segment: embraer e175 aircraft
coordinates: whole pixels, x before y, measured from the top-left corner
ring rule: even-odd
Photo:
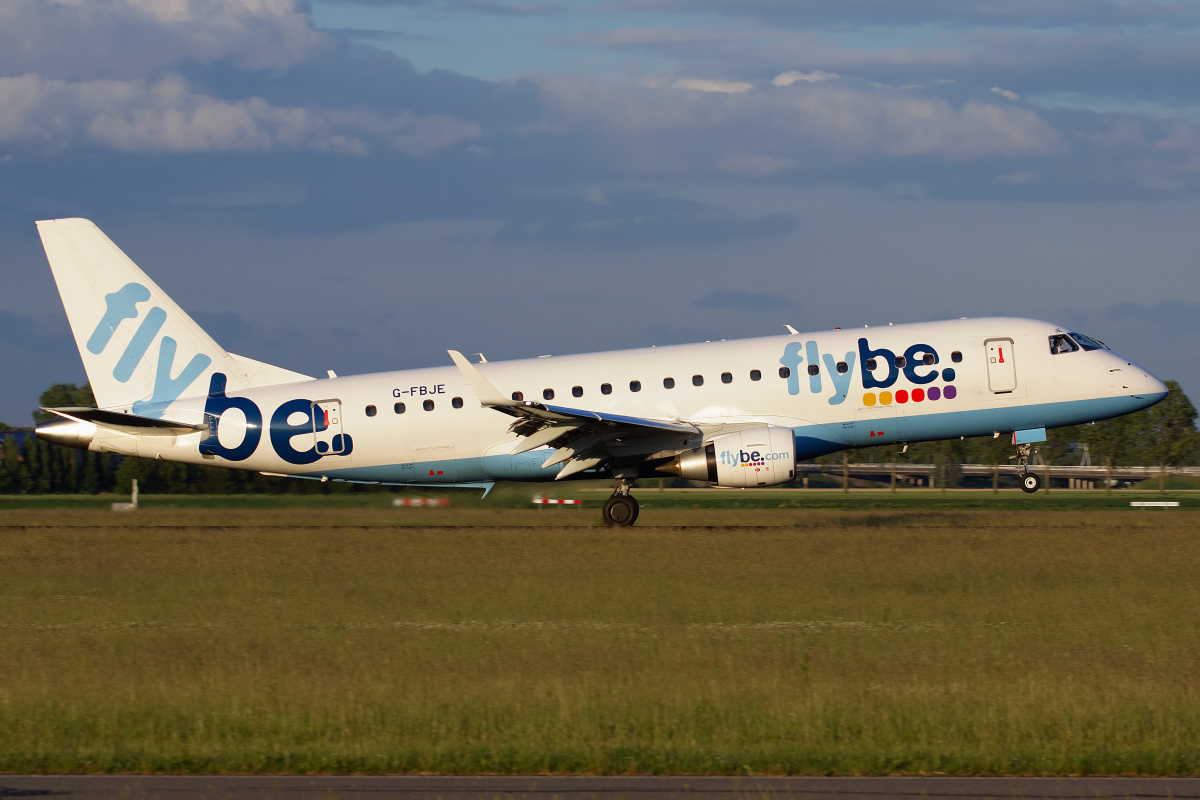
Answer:
[[[1040,479],[1027,468],[1031,444],[1045,440],[1045,429],[1114,417],[1146,408],[1166,397],[1165,384],[1093,339],[1045,321],[1000,317],[780,335],[753,339],[475,364],[449,350],[452,366],[317,379],[225,351],[90,221],[66,218],[37,225],[99,408],[47,408],[60,418],[37,427],[40,439],[80,449],[314,479],[394,485],[489,487],[496,481],[537,481],[608,477],[617,485],[602,511],[607,525],[634,524],[639,508],[629,491],[639,477],[671,475],[731,488],[781,485],[795,477],[795,463],[848,448],[984,435],[1013,437],[1024,491],[1037,491]]]

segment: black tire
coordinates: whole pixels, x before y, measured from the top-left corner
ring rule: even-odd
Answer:
[[[629,527],[635,523],[639,513],[639,508],[635,499],[628,495],[613,494],[605,503],[602,510],[602,515],[605,525],[612,527]]]
[[[1027,493],[1033,493],[1037,492],[1041,484],[1041,479],[1036,473],[1027,473],[1021,477],[1021,489]]]

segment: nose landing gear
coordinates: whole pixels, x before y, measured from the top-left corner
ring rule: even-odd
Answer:
[[[1027,493],[1036,493],[1041,485],[1041,478],[1035,473],[1029,471],[1028,464],[1032,449],[1032,444],[1021,444],[1016,446],[1018,451],[1016,457],[1021,489]]]
[[[602,517],[605,524],[610,527],[629,527],[635,523],[639,514],[639,506],[637,502],[629,493],[633,482],[619,478],[615,491],[605,502],[602,509]]]

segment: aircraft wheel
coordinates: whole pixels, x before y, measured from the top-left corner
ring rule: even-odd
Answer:
[[[1041,484],[1041,480],[1039,476],[1033,473],[1027,473],[1021,477],[1021,489],[1027,493],[1032,493],[1037,492]]]
[[[627,495],[613,494],[605,503],[602,510],[602,516],[605,524],[611,527],[628,527],[634,524],[639,514],[639,507],[636,501],[632,496]]]

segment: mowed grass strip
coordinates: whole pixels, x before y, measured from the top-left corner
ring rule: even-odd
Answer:
[[[775,528],[721,529],[719,510],[671,511],[673,528],[399,528],[384,516],[340,526],[312,510],[297,514],[291,530],[285,511],[239,512],[240,523],[200,528],[113,524],[114,514],[96,513],[97,526],[0,527],[0,770],[11,772],[436,772],[741,773],[1196,774],[1200,765],[1200,513],[962,512],[772,511]]]

